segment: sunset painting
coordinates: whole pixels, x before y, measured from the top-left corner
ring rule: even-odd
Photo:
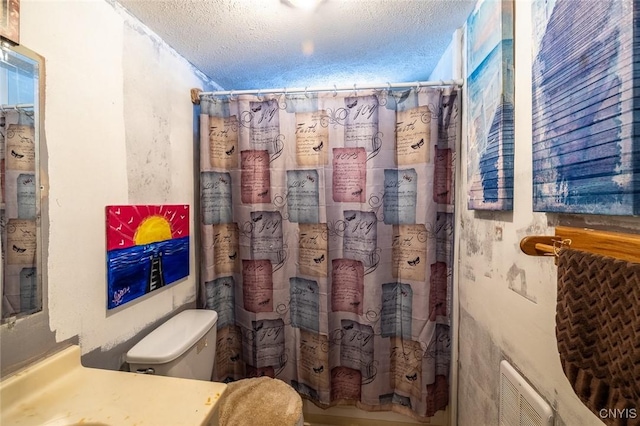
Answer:
[[[107,308],[112,309],[183,278],[189,276],[189,205],[140,205],[136,206],[106,206],[107,245]]]

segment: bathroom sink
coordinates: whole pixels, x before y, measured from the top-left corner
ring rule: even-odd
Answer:
[[[217,417],[217,403],[226,389],[227,384],[82,367],[80,360],[81,352],[79,346],[73,345],[7,378],[0,383],[0,424],[14,426],[101,426],[154,425],[207,425]]]

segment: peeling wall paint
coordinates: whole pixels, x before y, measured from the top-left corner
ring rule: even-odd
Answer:
[[[509,284],[509,289],[519,294],[529,300],[535,303],[536,301],[535,296],[528,294],[527,289],[526,270],[520,268],[514,263],[511,267],[507,272],[506,278]]]
[[[170,55],[156,44],[151,37],[125,24],[124,29],[124,36],[127,42],[123,44],[123,75],[124,111],[127,177],[129,198],[141,204],[163,202],[170,196],[172,187],[173,158],[171,148],[171,124],[178,125],[181,118],[184,123],[184,117],[174,117],[172,113],[171,96],[168,75],[172,70],[166,70],[162,73],[157,72],[170,60]],[[140,58],[146,58],[141,65]]]
[[[458,425],[498,425],[499,393],[499,364],[502,358],[500,348],[493,341],[488,331],[483,329],[475,319],[465,310],[461,308],[459,320],[460,333],[459,338],[459,344],[461,348],[475,348],[471,350],[461,350],[459,362],[459,380],[464,386],[459,387],[458,400]]]
[[[536,213],[532,212],[531,81],[531,42],[530,1],[515,0],[515,88],[515,139],[514,212],[487,212],[466,210],[466,140],[461,143],[461,175],[459,179],[456,233],[460,239],[457,300],[460,306],[459,337],[458,425],[462,426],[497,425],[499,364],[501,359],[508,359],[556,411],[555,426],[574,425],[594,426],[603,424],[576,396],[562,370],[555,335],[557,272],[553,258],[526,256],[519,248],[520,239],[528,235],[553,235],[555,226],[597,227],[614,231],[640,232],[640,217],[585,216]]]
[[[26,0],[21,3],[21,40],[23,45],[43,56],[46,61],[45,135],[47,143],[51,202],[49,206],[48,306],[49,322],[43,326],[55,333],[55,343],[74,338],[79,341],[83,354],[91,353],[90,362],[103,368],[118,368],[126,351],[140,335],[178,309],[195,304],[196,286],[195,241],[191,243],[191,276],[127,306],[106,313],[105,205],[118,204],[194,204],[194,140],[193,107],[190,97],[190,88],[212,89],[212,83],[120,7],[102,0],[75,2],[46,2]],[[13,351],[21,355],[24,346],[16,346]],[[50,348],[38,348],[43,354]]]

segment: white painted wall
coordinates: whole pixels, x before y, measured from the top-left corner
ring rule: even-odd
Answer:
[[[462,178],[459,180],[456,233],[460,241],[458,281],[460,314],[458,420],[460,426],[497,425],[499,403],[498,396],[499,360],[506,357],[519,370],[552,406],[558,414],[555,425],[602,425],[601,421],[580,402],[563,373],[560,362],[555,334],[556,284],[556,270],[553,259],[527,256],[519,250],[519,242],[525,235],[553,235],[555,225],[592,226],[605,226],[609,228],[640,229],[640,218],[629,218],[573,216],[532,212],[532,150],[531,43],[530,0],[515,0],[515,183],[513,212],[474,212],[466,209],[466,139],[461,150]]]
[[[461,27],[454,32],[451,38],[451,41],[440,59],[432,71],[429,77],[428,81],[459,79],[463,79],[462,68],[462,51],[464,32],[464,27]]]
[[[48,152],[49,198],[48,296],[49,326],[58,342],[78,335],[83,355],[98,348],[105,351],[132,338],[142,329],[184,305],[196,301],[196,272],[194,234],[194,150],[193,110],[189,90],[195,87],[211,90],[210,82],[164,43],[118,6],[102,0],[68,1],[21,0],[21,43],[46,59],[45,135]],[[185,279],[112,311],[106,312],[105,206],[116,204],[184,204],[191,204],[191,275]]]

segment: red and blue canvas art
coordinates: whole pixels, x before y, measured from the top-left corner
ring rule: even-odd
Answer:
[[[106,207],[107,246],[107,309],[113,309],[184,278],[189,275],[189,205],[118,205]]]

